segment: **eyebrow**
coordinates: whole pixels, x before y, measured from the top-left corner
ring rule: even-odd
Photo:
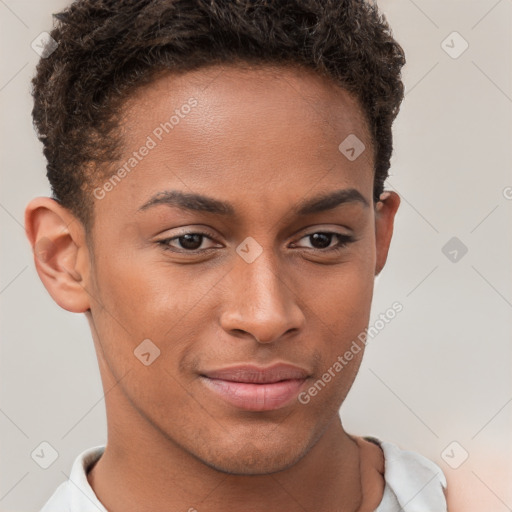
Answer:
[[[181,209],[204,212],[233,217],[236,213],[234,206],[230,203],[196,193],[187,193],[176,190],[158,192],[139,208],[139,211],[144,211],[154,206],[163,204],[169,206],[174,206]],[[365,207],[370,207],[367,200],[357,189],[351,188],[346,189],[342,189],[303,200],[293,208],[293,212],[298,216],[305,216],[333,209],[342,204],[358,202]]]

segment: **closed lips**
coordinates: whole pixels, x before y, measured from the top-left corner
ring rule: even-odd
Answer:
[[[259,384],[269,384],[287,380],[302,380],[308,377],[309,373],[305,370],[301,368],[289,365],[281,364],[266,368],[260,368],[248,365],[240,366],[208,371],[204,372],[202,375],[211,379],[216,379],[235,382]]]

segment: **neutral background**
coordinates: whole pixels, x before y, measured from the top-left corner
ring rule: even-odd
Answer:
[[[406,98],[395,126],[395,152],[387,188],[396,190],[403,198],[387,265],[377,282],[372,311],[372,323],[396,301],[402,302],[404,310],[369,343],[362,369],[341,414],[347,431],[361,435],[372,435],[426,455],[438,463],[449,479],[454,510],[503,512],[512,509],[512,346],[512,154],[512,0],[384,0],[379,2],[406,54]],[[75,457],[84,449],[107,441],[104,401],[93,345],[84,316],[70,314],[55,305],[37,277],[23,226],[24,205],[34,196],[49,195],[42,152],[32,127],[29,85],[38,57],[30,44],[42,31],[52,29],[51,13],[63,8],[68,1],[0,0],[1,60],[0,88],[1,116],[0,126],[1,166],[0,209],[1,237],[0,296],[1,305],[0,414],[1,451],[0,464],[0,512],[37,511],[61,481],[65,481]],[[58,459],[46,470],[36,464],[30,454],[45,440],[58,451]],[[469,458],[456,469],[451,468],[462,461],[467,452]],[[460,56],[465,40],[470,46]]]

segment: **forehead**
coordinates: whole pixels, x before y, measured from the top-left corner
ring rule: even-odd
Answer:
[[[369,132],[358,101],[348,92],[312,71],[289,67],[251,67],[215,66],[178,74],[165,73],[149,84],[137,90],[124,106],[122,123],[124,147],[124,156],[114,169],[131,161],[134,167],[125,165],[126,175],[98,206],[102,208],[115,201],[117,207],[135,210],[156,193],[171,189],[208,194],[215,197],[235,194],[245,206],[254,200],[264,207],[275,205],[277,196],[283,202],[303,199],[309,190],[317,194],[334,188],[353,187],[366,190],[369,201],[373,182],[373,162]],[[355,161],[345,158],[338,146],[349,136],[357,136],[367,148]],[[132,154],[145,146],[152,148],[141,158]]]
[[[128,137],[132,134],[137,135],[141,128],[149,128],[179,109],[193,96],[199,102],[201,121],[211,127],[215,125],[225,130],[245,119],[268,119],[266,130],[273,120],[280,121],[275,130],[286,123],[300,120],[304,132],[318,127],[328,132],[351,130],[367,137],[369,133],[364,113],[358,101],[354,96],[331,80],[309,69],[295,66],[255,65],[241,63],[237,65],[214,65],[182,73],[163,72],[151,83],[136,90],[124,105],[124,123]],[[230,123],[222,123],[228,114]]]

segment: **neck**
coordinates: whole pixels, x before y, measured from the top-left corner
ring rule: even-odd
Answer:
[[[121,404],[121,392],[116,392],[115,408],[107,403],[108,441],[104,454],[88,474],[88,480],[98,498],[110,512],[135,512],[194,511],[225,512],[226,508],[256,512],[281,509],[290,512],[309,510],[320,512],[356,512],[362,501],[362,494],[359,450],[356,441],[344,431],[339,416],[335,417],[310,451],[291,467],[276,473],[255,476],[226,474],[208,466],[167,437],[133,409],[126,398]],[[108,397],[112,399],[113,390]]]

